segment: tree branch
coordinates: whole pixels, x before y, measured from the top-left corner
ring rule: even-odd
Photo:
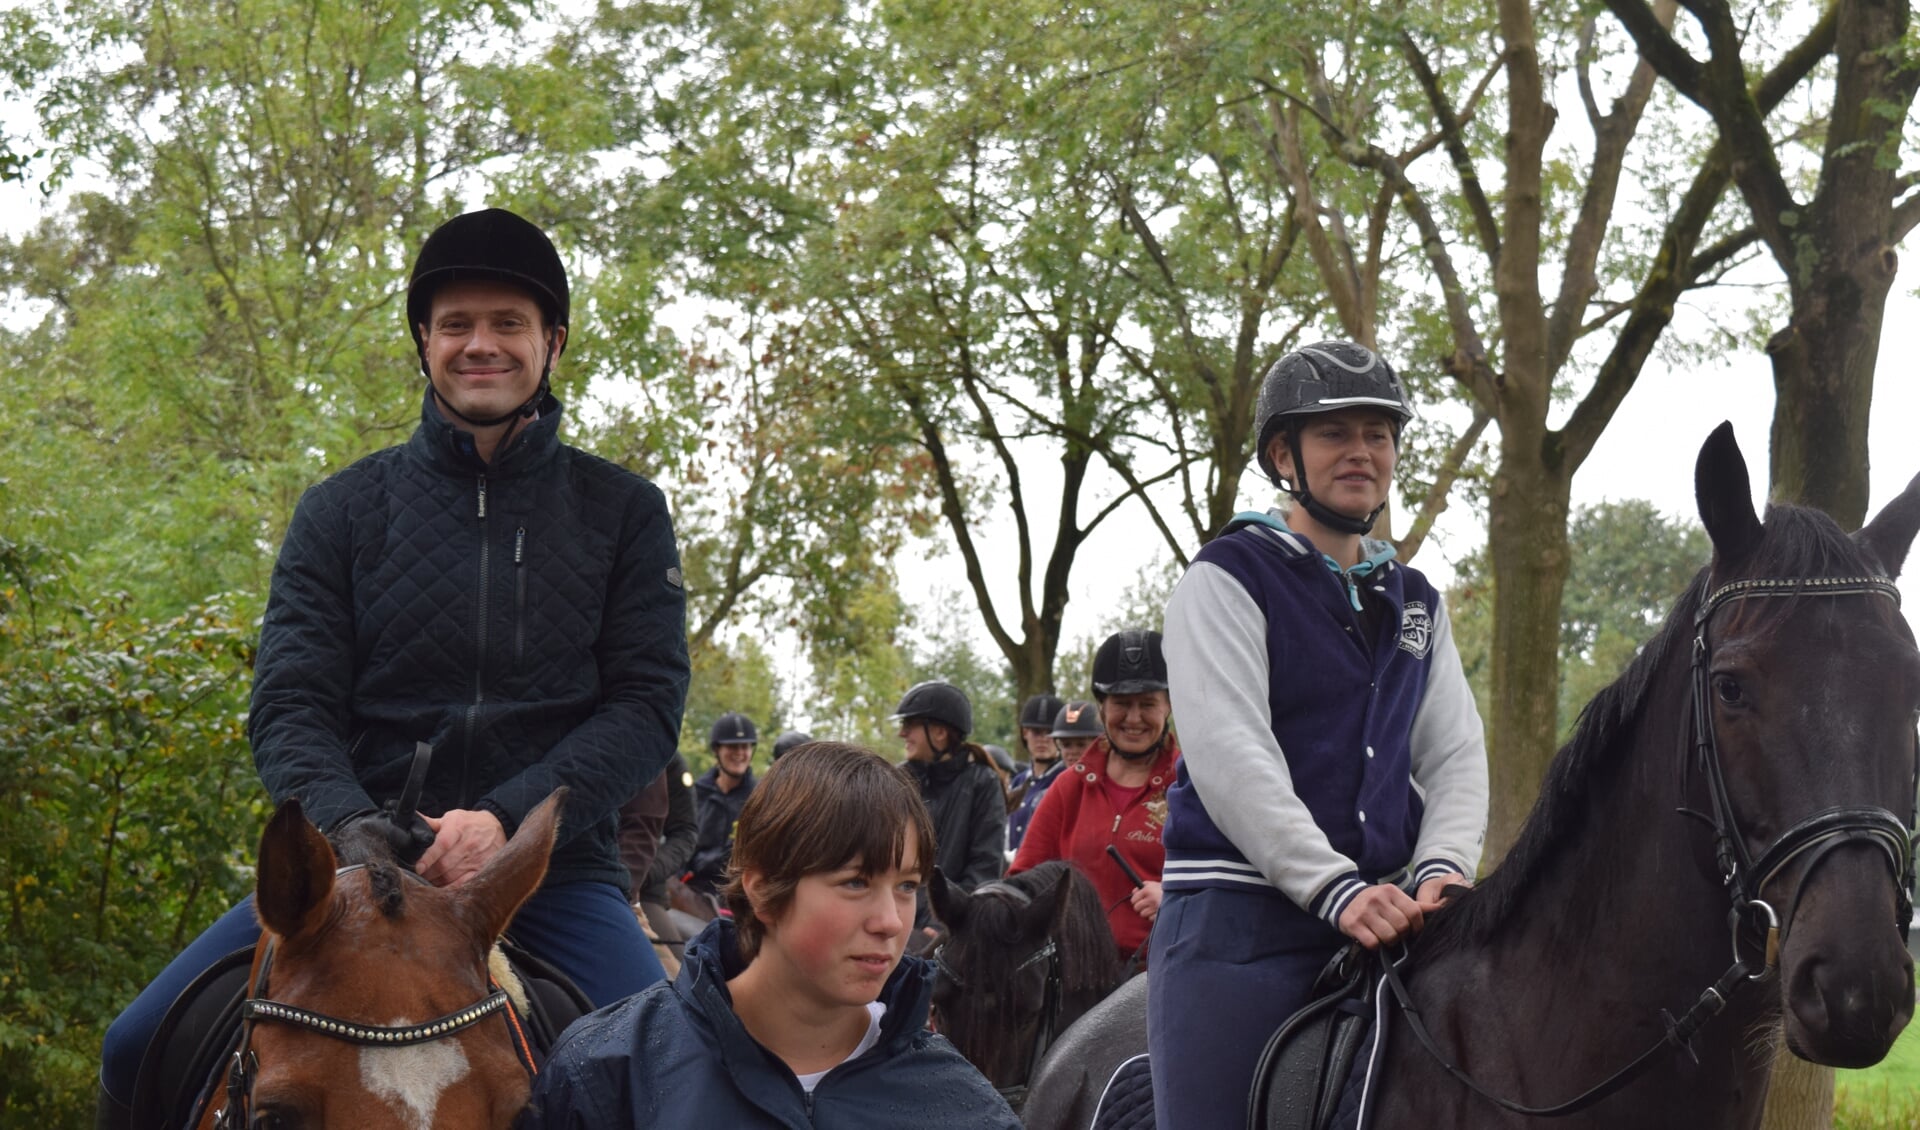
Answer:
[[[1492,419],[1486,408],[1476,405],[1471,424],[1452,444],[1436,471],[1435,477],[1417,508],[1415,518],[1407,535],[1394,543],[1401,561],[1411,561],[1429,535],[1438,517],[1447,507],[1453,485],[1464,468],[1465,462]]]
[[[1671,37],[1668,24],[1662,23],[1646,0],[1604,0],[1608,9],[1615,15],[1633,40],[1642,57],[1681,94],[1702,107],[1711,110],[1704,100],[1705,67]]]
[[[1499,225],[1475,168],[1472,156],[1465,140],[1461,122],[1445,93],[1428,59],[1408,33],[1402,32],[1400,45],[1433,112],[1471,213],[1482,250],[1496,270],[1501,251],[1501,237]]]

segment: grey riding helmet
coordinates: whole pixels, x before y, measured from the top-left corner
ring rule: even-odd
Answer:
[[[1102,736],[1104,732],[1099,716],[1098,706],[1093,702],[1074,701],[1063,704],[1052,722],[1051,736],[1056,739],[1065,738],[1077,738],[1096,739]]]
[[[709,747],[727,744],[757,744],[757,732],[753,722],[742,713],[728,712],[717,719],[710,730]]]
[[[1363,520],[1336,513],[1311,496],[1304,481],[1288,484],[1268,454],[1273,438],[1285,434],[1296,470],[1301,465],[1300,428],[1305,417],[1352,408],[1377,408],[1391,419],[1396,443],[1414,412],[1392,366],[1369,349],[1350,342],[1328,341],[1304,346],[1280,358],[1264,376],[1256,405],[1257,434],[1255,455],[1262,470],[1274,484],[1291,495],[1320,523],[1339,532],[1361,534],[1369,532],[1385,504]]]
[[[945,681],[932,680],[915,685],[906,692],[893,713],[896,718],[905,721],[923,719],[945,724],[957,732],[960,741],[972,732],[972,714],[970,701],[960,689]]]
[[[1092,671],[1092,684],[1096,699],[1104,701],[1107,696],[1117,694],[1133,694],[1168,690],[1167,665],[1163,654],[1161,633],[1149,630],[1129,629],[1116,633],[1103,642],[1095,655]]]

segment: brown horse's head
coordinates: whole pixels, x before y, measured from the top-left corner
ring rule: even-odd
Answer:
[[[416,880],[380,849],[362,867],[336,875],[336,851],[292,799],[280,806],[263,837],[258,862],[256,909],[264,930],[260,952],[274,955],[263,979],[256,956],[253,996],[359,1025],[402,1028],[456,1013],[489,997],[488,954],[494,942],[545,874],[564,799],[564,789],[542,803],[479,873],[458,887],[441,889]],[[515,1053],[509,1016],[497,1010],[471,1026],[428,1041],[395,1047],[364,1046],[294,1023],[263,1019],[252,1024],[249,1047],[257,1062],[250,1086],[250,1126],[281,1130],[506,1128],[530,1094],[528,1074]]]
[[[1696,478],[1702,518],[1715,547],[1709,593],[1738,582],[1760,583],[1708,607],[1705,660],[1696,695],[1706,700],[1737,842],[1753,865],[1744,882],[1779,918],[1779,978],[1788,1047],[1804,1058],[1833,1066],[1862,1067],[1881,1060],[1913,1014],[1915,971],[1895,921],[1902,916],[1906,833],[1913,819],[1916,776],[1916,715],[1920,710],[1920,653],[1890,591],[1874,582],[1849,586],[1848,578],[1896,578],[1920,521],[1920,478],[1852,539],[1823,514],[1795,507],[1771,507],[1764,525],[1754,511],[1744,462],[1725,424],[1702,449]],[[1807,595],[1808,589],[1766,582],[1826,579],[1835,594]]]

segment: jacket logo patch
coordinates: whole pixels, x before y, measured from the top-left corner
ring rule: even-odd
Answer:
[[[677,590],[683,588],[683,580],[681,570],[676,566],[668,569],[666,573],[666,579],[668,584],[673,588]]]
[[[1432,640],[1432,621],[1425,603],[1418,601],[1409,601],[1405,607],[1400,634],[1399,647],[1417,658],[1425,658],[1430,651]]]
[[[1151,828],[1156,829],[1163,827],[1166,822],[1168,814],[1168,801],[1163,790],[1155,799],[1148,801],[1145,805],[1147,819]]]

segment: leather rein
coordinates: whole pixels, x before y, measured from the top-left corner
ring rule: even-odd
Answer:
[[[1049,935],[1040,947],[1023,959],[1009,974],[1010,978],[1041,962],[1047,965],[1043,990],[1043,1001],[1034,1043],[1029,1055],[1026,1073],[1020,1082],[995,1089],[1017,1111],[1023,1104],[1033,1078],[1041,1061],[1056,1039],[1059,1017],[1062,1005],[1064,979],[1057,942]],[[1032,896],[1016,887],[997,880],[982,885],[971,893],[976,897],[986,895],[998,896],[1018,907],[1030,905]],[[943,957],[945,941],[932,949],[929,955],[938,972],[960,989],[966,989],[966,982]]]
[[[1915,873],[1913,814],[1906,821],[1878,806],[1843,806],[1821,810],[1795,823],[1754,859],[1749,851],[1730,797],[1713,727],[1708,623],[1718,607],[1741,600],[1776,597],[1886,596],[1899,606],[1900,594],[1891,579],[1880,576],[1752,580],[1733,581],[1712,591],[1695,614],[1691,661],[1692,760],[1707,776],[1712,814],[1681,808],[1677,812],[1710,824],[1714,831],[1715,857],[1730,904],[1728,916],[1733,962],[1680,1019],[1661,1009],[1664,1036],[1621,1069],[1577,1097],[1550,1107],[1528,1107],[1490,1092],[1453,1063],[1437,1045],[1405,987],[1394,961],[1382,950],[1379,955],[1385,981],[1420,1045],[1447,1073],[1477,1095],[1506,1111],[1532,1117],[1561,1117],[1581,1111],[1620,1090],[1674,1048],[1698,1060],[1690,1039],[1744,984],[1766,978],[1777,966],[1783,920],[1761,896],[1766,886],[1794,859],[1811,852],[1784,921],[1789,923],[1813,871],[1829,852],[1846,843],[1865,841],[1885,849],[1897,886],[1896,913],[1903,939],[1911,927]],[[1916,747],[1916,779],[1920,779],[1920,746]],[[1742,951],[1745,940],[1757,967]]]

